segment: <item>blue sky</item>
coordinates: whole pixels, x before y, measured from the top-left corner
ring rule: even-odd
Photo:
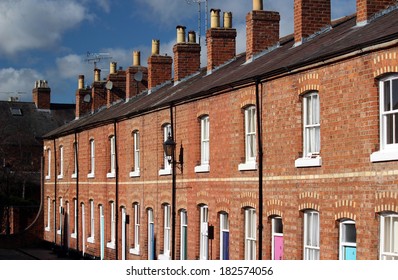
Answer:
[[[34,81],[39,79],[46,80],[51,88],[51,103],[74,103],[78,75],[83,74],[88,85],[93,81],[93,64],[86,63],[87,53],[108,53],[112,58],[99,63],[98,66],[103,69],[102,77],[106,76],[111,61],[116,61],[118,66],[126,68],[132,64],[132,51],[137,50],[141,51],[141,64],[145,65],[150,52],[152,39],[160,39],[160,53],[172,55],[172,47],[175,43],[177,25],[184,25],[189,30],[198,31],[198,0],[0,0],[0,100],[7,100],[11,96],[17,96],[23,101],[31,101]],[[245,52],[245,16],[252,8],[252,0],[208,0],[208,8],[217,8],[224,12],[229,11],[233,12],[233,26],[238,30],[237,45],[237,53]],[[293,0],[264,0],[264,10],[279,11],[281,15],[280,35],[284,36],[293,32]],[[332,0],[332,19],[355,13],[355,0]],[[202,40],[204,36],[204,0],[202,5]],[[204,66],[206,54],[202,43],[202,66]]]

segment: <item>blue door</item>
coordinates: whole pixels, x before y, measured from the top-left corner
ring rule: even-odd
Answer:
[[[155,258],[155,242],[154,229],[154,225],[152,222],[149,227],[149,234],[150,242],[149,254],[149,258],[150,260],[154,260]]]
[[[229,260],[229,232],[223,232],[223,260]]]
[[[356,247],[350,247],[348,246],[344,248],[345,258],[345,260],[356,260]]]

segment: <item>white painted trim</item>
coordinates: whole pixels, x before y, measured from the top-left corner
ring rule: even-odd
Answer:
[[[374,162],[393,161],[398,160],[398,150],[394,149],[388,150],[390,149],[385,149],[387,150],[383,150],[375,152],[370,155],[370,161],[373,162]]]
[[[244,171],[257,170],[257,163],[254,161],[250,161],[248,162],[242,163],[238,165],[238,170],[240,171]]]
[[[171,175],[172,171],[171,168],[167,168],[169,169],[160,169],[159,172],[159,176]]]
[[[195,167],[194,170],[197,173],[202,173],[209,172],[210,170],[210,165],[208,164],[204,164],[206,165],[200,165]]]
[[[132,177],[140,177],[140,170],[139,169],[134,171],[133,171],[129,173],[129,176]]]
[[[319,155],[318,157],[313,158],[307,157],[309,158],[300,158],[295,160],[295,167],[318,167],[322,166],[322,159]]]
[[[109,178],[115,178],[115,172],[109,172],[111,173],[107,173],[106,177]]]

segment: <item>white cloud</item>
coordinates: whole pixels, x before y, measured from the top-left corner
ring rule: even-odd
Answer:
[[[4,68],[6,69],[0,69],[0,100],[7,100],[11,97],[19,97],[20,101],[32,101],[32,90],[34,86],[34,82],[40,79],[44,79],[42,75],[35,70],[26,68],[24,69]]]
[[[62,0],[8,0],[0,2],[0,53],[8,55],[14,55],[21,51],[51,47],[59,41],[65,31],[74,27],[80,23],[86,18],[89,18],[84,7],[80,4],[74,1]]]

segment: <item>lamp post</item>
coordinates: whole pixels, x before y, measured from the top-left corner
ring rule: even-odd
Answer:
[[[175,239],[176,217],[176,169],[177,165],[180,165],[181,174],[183,171],[183,150],[182,143],[180,149],[179,162],[175,161],[175,153],[176,143],[173,138],[172,133],[169,133],[167,140],[163,144],[165,155],[169,162],[172,166],[172,241],[171,249],[172,257],[171,255],[172,260],[175,260]]]

